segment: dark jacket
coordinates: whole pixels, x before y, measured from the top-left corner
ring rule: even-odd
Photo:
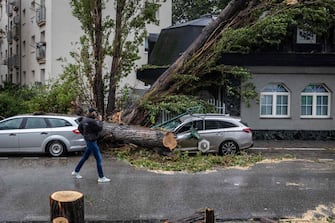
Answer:
[[[97,140],[99,136],[99,132],[102,131],[103,127],[103,123],[102,121],[98,121],[91,117],[84,117],[80,122],[78,129],[83,136],[86,141],[95,141]]]

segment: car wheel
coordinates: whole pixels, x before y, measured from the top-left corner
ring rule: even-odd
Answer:
[[[226,141],[222,143],[219,149],[219,155],[223,156],[224,155],[230,155],[235,154],[239,152],[239,148],[237,144],[233,141]]]
[[[50,141],[52,142],[48,143],[47,147],[47,151],[50,155],[54,157],[58,157],[64,155],[66,152],[66,148],[64,144],[60,141]]]

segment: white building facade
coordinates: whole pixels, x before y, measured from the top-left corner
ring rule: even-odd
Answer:
[[[73,43],[78,42],[80,37],[83,33],[81,29],[79,21],[72,14],[70,0],[0,0],[0,85],[6,82],[22,85],[44,84],[51,80],[56,79],[62,72],[64,63],[59,58],[66,58],[68,62],[71,62],[70,52],[76,49]],[[153,33],[158,34],[162,28],[170,26],[172,22],[172,0],[168,0],[162,4],[157,15],[160,22],[159,25],[147,25],[148,34]],[[126,85],[134,89],[143,89],[147,88],[144,83],[136,79],[136,73],[135,69],[143,64],[147,64],[148,57],[144,43],[139,48],[141,59],[137,61],[133,71],[125,78],[120,82],[120,87]],[[115,13],[113,0],[107,2],[105,12]],[[106,66],[109,70],[111,65],[107,59]]]

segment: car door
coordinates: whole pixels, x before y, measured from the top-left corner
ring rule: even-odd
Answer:
[[[14,119],[5,120],[0,123],[0,152],[18,152],[20,151],[19,144],[19,135],[21,130],[20,129],[21,123],[22,125],[23,118],[12,118]]]
[[[199,136],[199,132],[201,132],[203,128],[203,120],[196,120],[194,121],[186,122],[175,131],[176,135],[176,139],[181,150],[197,150],[198,148],[198,142],[200,138]]]
[[[47,124],[44,118],[42,117],[28,117],[19,136],[19,139],[20,151],[25,152],[43,152],[45,148],[42,148],[42,144],[45,139],[50,135],[50,129]]]
[[[205,129],[206,129],[201,136],[202,137],[206,139],[210,142],[210,146],[211,150],[218,150],[220,145],[223,141],[230,140],[235,140],[236,128],[239,127],[230,122],[222,120],[210,119],[205,121]]]

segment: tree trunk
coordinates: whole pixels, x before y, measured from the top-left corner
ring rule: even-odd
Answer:
[[[214,38],[216,38],[217,35],[222,29],[237,12],[246,4],[246,0],[232,0],[225,8],[220,14],[217,19],[204,28],[202,32],[198,37],[187,49],[154,83],[151,88],[150,91],[145,94],[142,99],[148,99],[152,97],[160,97],[162,93],[167,92],[170,88],[173,81],[173,74],[177,73],[182,69],[185,62],[191,58],[205,43]],[[123,119],[126,123],[137,124],[141,124],[148,114],[140,107],[140,102],[137,102],[134,107],[124,112]]]
[[[103,58],[102,45],[103,32],[102,31],[102,4],[101,0],[97,0],[99,1],[95,1],[95,6],[93,11],[94,21],[94,49],[95,69],[94,90],[96,107],[101,115],[104,115],[104,87],[102,75]]]
[[[84,222],[84,197],[82,193],[75,191],[58,191],[50,195],[50,218],[51,222],[60,223],[60,222],[65,223],[67,222],[72,223],[80,223]]]
[[[113,56],[111,69],[110,73],[108,102],[107,107],[107,112],[106,110],[107,115],[111,115],[114,111],[115,110],[116,88],[117,80],[117,76],[119,76],[120,69],[121,53],[122,49],[121,45],[122,37],[122,15],[124,10],[125,4],[126,4],[124,0],[117,0],[116,13],[116,18],[115,31],[113,43]]]
[[[104,123],[103,132],[102,130],[101,136],[106,139],[119,142],[136,144],[136,145],[153,149],[158,148],[164,148],[172,150],[177,146],[177,142],[173,133],[164,131],[156,130],[144,127],[132,125],[121,125],[114,123]]]

